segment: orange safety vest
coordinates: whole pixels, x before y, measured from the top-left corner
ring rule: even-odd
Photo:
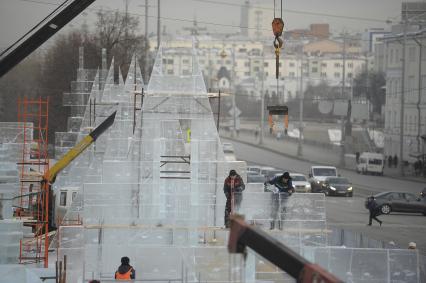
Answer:
[[[131,274],[133,270],[133,268],[130,268],[127,273],[122,274],[117,271],[115,274],[115,279],[120,280],[131,280]]]

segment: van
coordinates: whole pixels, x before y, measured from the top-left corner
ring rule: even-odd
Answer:
[[[376,175],[383,175],[384,163],[384,155],[379,153],[365,152],[363,152],[360,156],[358,162],[356,166],[356,169],[357,173],[368,174],[370,173]]]
[[[311,185],[311,192],[315,193],[324,191],[324,183],[327,177],[339,177],[337,170],[337,168],[333,166],[311,166],[309,173],[309,181]]]

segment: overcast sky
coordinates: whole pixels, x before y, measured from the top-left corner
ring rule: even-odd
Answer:
[[[312,23],[329,23],[333,32],[339,32],[344,29],[350,32],[362,31],[369,27],[386,27],[384,21],[388,19],[398,20],[400,13],[402,0],[283,0],[283,17],[287,29],[300,28],[306,28]],[[190,21],[195,18],[211,32],[237,32],[238,28],[226,27],[222,25],[239,26],[240,22],[240,6],[245,0],[161,0],[161,16],[163,17],[161,25],[166,27],[168,33],[185,33],[181,28],[191,25]],[[31,28],[42,19],[64,0],[0,0],[0,50],[5,48]],[[124,0],[97,0],[90,6],[91,10],[76,18],[68,28],[79,26],[85,21],[90,25],[94,20],[95,9],[102,7],[106,9],[117,9],[124,10]],[[140,15],[141,26],[141,32],[144,31],[145,0],[129,0],[129,12]],[[149,4],[156,7],[150,7],[149,30],[152,32],[156,31],[157,0],[148,0]],[[273,8],[274,0],[252,1],[253,5],[260,5]],[[281,1],[276,0],[277,4]]]

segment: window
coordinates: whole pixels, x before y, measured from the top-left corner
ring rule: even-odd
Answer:
[[[167,64],[173,64],[174,60],[173,62],[173,59],[168,59],[167,62]]]
[[[405,193],[405,199],[409,201],[415,201],[417,199],[415,195],[409,193]]]
[[[281,61],[279,64],[279,67],[283,66],[282,65]]]
[[[321,63],[322,68],[323,67],[327,67],[327,63]]]
[[[267,72],[265,72],[265,76],[268,77],[269,75],[269,73]]]
[[[260,70],[260,69],[257,65],[255,68],[254,66],[254,71],[256,71],[256,72]]]
[[[77,192],[72,192],[72,202],[74,200],[77,194]]]
[[[350,79],[353,78],[353,74],[352,73],[348,73],[347,77]]]
[[[240,48],[238,51],[238,52],[243,53],[247,52],[247,49],[245,48]]]
[[[295,77],[295,72],[289,72],[289,76],[291,77]]]
[[[249,67],[250,66],[249,62],[245,62],[244,65],[245,67]]]
[[[226,62],[225,63],[229,65],[231,64],[231,60],[226,60]]]
[[[340,63],[334,63],[334,67],[339,68],[340,67]]]
[[[313,73],[317,73],[318,72],[318,68],[316,67],[312,67],[312,71]]]
[[[340,73],[339,72],[335,72],[334,75],[335,78],[340,78]]]
[[[321,72],[320,76],[323,77],[327,77],[327,73],[325,72]]]
[[[295,66],[294,62],[290,62],[289,65],[289,67],[294,67]]]
[[[264,62],[264,67],[268,67],[269,63],[268,65],[268,62]]]
[[[163,64],[167,64],[167,59],[163,59],[162,62]]]
[[[206,62],[203,60],[199,60],[200,65],[201,64],[204,64]]]
[[[189,64],[189,59],[183,59],[182,63],[183,61],[183,64]]]
[[[353,68],[353,63],[348,63],[348,68]]]
[[[60,194],[60,200],[59,205],[62,206],[66,206],[67,196],[67,192],[65,191],[61,191]]]
[[[250,74],[250,72],[245,72],[244,74],[245,76],[249,76]]]
[[[173,75],[174,71],[173,73],[173,69],[169,69],[168,71],[167,69],[167,74],[172,75]]]
[[[183,70],[182,71],[182,75],[190,75],[191,74],[189,70],[185,69]]]

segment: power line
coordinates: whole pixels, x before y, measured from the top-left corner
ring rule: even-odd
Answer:
[[[357,17],[344,15],[332,14],[328,13],[314,12],[298,10],[290,9],[285,9],[285,12],[297,14],[316,16],[339,18],[346,19],[355,20],[359,20],[371,22],[377,22],[384,23],[387,21],[385,20],[361,17]],[[244,6],[244,5],[219,1],[207,0],[194,0],[192,1],[216,4],[231,6],[240,7]],[[274,10],[273,8],[257,6],[250,6],[257,9],[270,10]]]

